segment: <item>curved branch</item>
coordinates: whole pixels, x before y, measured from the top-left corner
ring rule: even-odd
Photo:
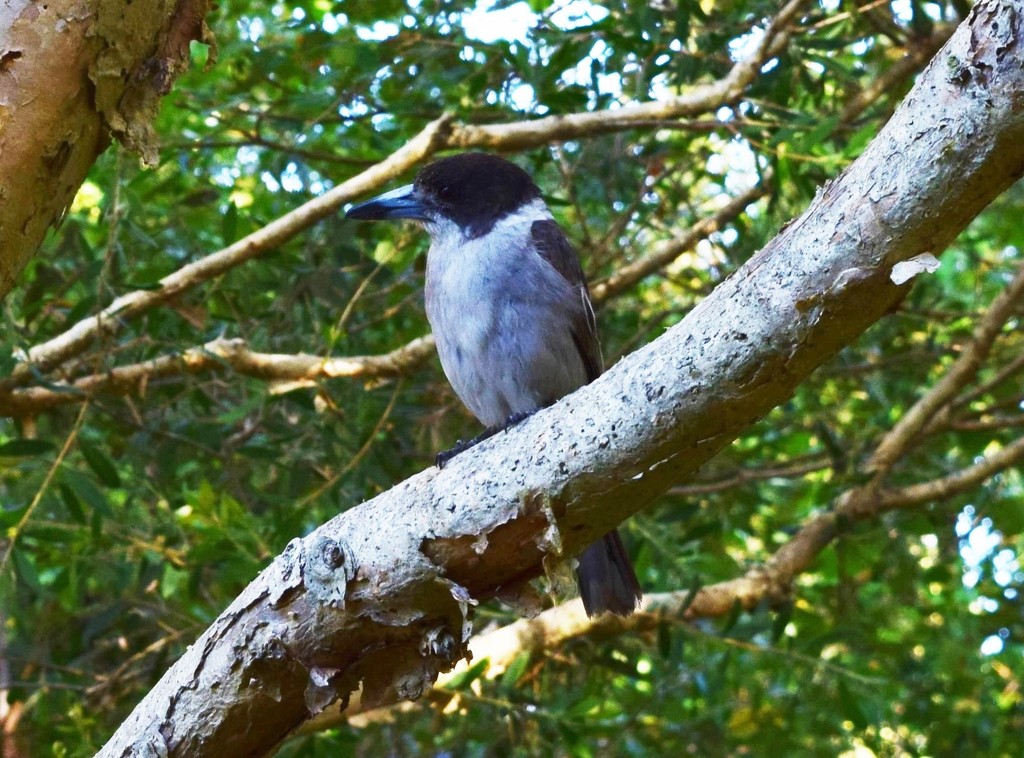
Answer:
[[[387,354],[331,358],[305,354],[277,354],[252,351],[242,339],[217,339],[198,347],[134,364],[114,368],[103,373],[91,375],[69,382],[51,383],[46,386],[18,389],[6,394],[0,392],[0,415],[19,416],[35,413],[64,404],[85,400],[99,393],[128,394],[135,392],[142,394],[150,382],[164,378],[225,369],[230,369],[240,374],[271,381],[292,382],[308,382],[339,377],[354,378],[385,377],[403,375],[423,364],[435,351],[433,336],[428,335],[417,339]]]
[[[627,105],[614,110],[560,115],[513,123],[481,126],[458,126],[452,129],[449,146],[458,148],[485,147],[503,151],[519,150],[547,143],[603,134],[634,128],[639,124],[650,124],[712,112],[723,105],[734,103],[757,77],[765,63],[785,49],[792,33],[791,28],[807,0],[790,0],[769,23],[758,47],[752,55],[737,63],[722,79],[695,87],[687,93],[657,101]]]
[[[729,202],[712,215],[698,221],[683,233],[656,245],[650,254],[626,266],[607,278],[591,286],[591,297],[596,304],[615,296],[633,286],[647,276],[667,266],[685,252],[694,248],[698,241],[721,229],[729,222],[737,217],[750,205],[769,193],[770,175],[764,183],[756,185]]]
[[[828,458],[815,456],[807,460],[796,461],[786,465],[780,465],[749,469],[739,469],[733,476],[708,482],[696,482],[672,487],[667,494],[678,497],[691,497],[722,492],[754,482],[778,478],[796,479],[811,473],[831,468],[834,462]]]

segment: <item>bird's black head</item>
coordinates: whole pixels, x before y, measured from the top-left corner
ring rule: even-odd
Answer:
[[[407,218],[425,222],[429,229],[431,222],[449,221],[455,223],[469,238],[486,234],[497,221],[533,201],[541,198],[540,190],[527,173],[516,165],[500,157],[482,153],[464,153],[434,161],[420,171],[413,184],[393,191],[350,209],[347,214],[348,218],[369,220]]]

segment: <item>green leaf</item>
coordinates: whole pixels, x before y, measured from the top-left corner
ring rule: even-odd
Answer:
[[[743,606],[737,598],[734,602],[726,619],[722,629],[722,635],[726,634],[732,630],[736,625],[740,617],[743,610]]]
[[[661,621],[657,627],[657,644],[659,652],[662,658],[669,659],[672,652],[672,630],[668,623]]]
[[[187,585],[189,578],[189,571],[179,569],[167,563],[164,567],[163,575],[160,584],[160,595],[165,599],[173,597],[177,595],[184,590]]]
[[[193,65],[199,68],[205,68],[209,62],[210,56],[210,46],[195,39],[189,41],[190,60]]]
[[[83,438],[79,438],[78,443],[79,449],[87,463],[102,483],[109,487],[117,488],[121,487],[121,480],[111,460],[100,450]]]
[[[524,674],[529,664],[532,657],[531,653],[527,650],[523,650],[515,657],[502,676],[502,684],[514,685]]]
[[[74,470],[66,470],[62,472],[62,477],[71,491],[96,512],[108,517],[113,516],[113,511],[107,498],[90,478]]]
[[[845,680],[840,679],[838,686],[838,691],[840,700],[843,706],[843,714],[852,721],[856,729],[864,729],[871,722],[860,699],[850,690]]]
[[[27,503],[24,505],[11,508],[0,508],[0,529],[7,529],[17,524],[21,519],[28,507]]]
[[[35,563],[34,558],[21,548],[20,544],[14,548],[12,558],[16,573],[21,582],[37,592],[42,588],[40,583],[39,576]]]
[[[685,532],[679,541],[681,545],[687,542],[699,540],[705,536],[720,532],[721,526],[719,522],[716,520],[695,525]]]
[[[458,690],[464,689],[470,684],[482,675],[489,665],[489,659],[481,659],[465,671],[453,677],[448,683],[447,689]]]
[[[52,443],[45,440],[21,438],[9,441],[0,445],[0,457],[27,457],[39,455],[53,450],[55,446]]]
[[[238,228],[238,206],[233,202],[229,202],[227,209],[222,219],[221,232],[222,242],[225,247],[236,241]]]
[[[58,486],[62,499],[72,519],[79,523],[83,524],[87,524],[87,518],[80,500],[71,488],[66,483],[60,483]]]
[[[792,603],[786,603],[779,610],[772,622],[772,644],[776,644],[783,636],[791,618],[793,609]]]
[[[699,592],[703,585],[703,581],[700,575],[694,575],[686,596],[682,604],[679,614],[680,617],[685,616],[686,612],[695,600]]]

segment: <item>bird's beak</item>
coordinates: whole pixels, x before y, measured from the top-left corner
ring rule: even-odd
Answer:
[[[352,207],[346,213],[346,218],[358,220],[374,220],[407,219],[424,220],[426,216],[426,207],[420,194],[413,185],[409,184]]]

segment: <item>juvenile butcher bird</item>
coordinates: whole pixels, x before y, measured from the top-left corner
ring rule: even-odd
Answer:
[[[426,268],[426,312],[433,331],[442,367],[457,396],[491,432],[506,427],[597,378],[603,368],[593,308],[577,254],[547,207],[536,184],[524,170],[496,155],[464,153],[436,161],[421,170],[414,182],[349,209],[347,218],[362,220],[410,219],[422,225],[431,239]],[[576,571],[581,595],[588,616],[607,611],[624,616],[633,612],[642,596],[638,581],[618,533],[613,530],[583,551]],[[438,466],[467,446],[463,444],[438,457]]]

